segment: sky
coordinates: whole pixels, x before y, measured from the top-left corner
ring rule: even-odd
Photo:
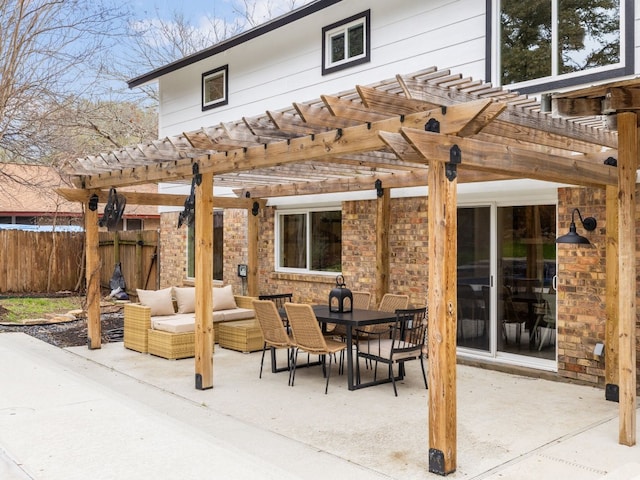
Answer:
[[[199,16],[208,14],[212,16],[232,19],[235,15],[233,6],[241,7],[245,1],[238,0],[135,0],[132,4],[135,12],[141,19],[156,18],[158,13],[161,17],[166,19],[171,17],[173,12],[179,11],[189,18],[196,20]],[[269,10],[279,15],[284,13],[290,10],[291,0],[250,0],[249,3],[255,5],[257,14],[263,14]],[[296,7],[298,7],[311,2],[313,0],[296,0]]]

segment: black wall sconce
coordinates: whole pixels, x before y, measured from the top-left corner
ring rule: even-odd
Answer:
[[[578,208],[574,208],[572,212],[572,217],[568,233],[557,238],[555,243],[576,244],[581,244],[590,245],[590,241],[585,237],[577,234],[575,221],[574,217],[576,212],[584,229],[588,231],[592,231],[596,229],[597,223],[595,217],[587,217],[583,219]]]

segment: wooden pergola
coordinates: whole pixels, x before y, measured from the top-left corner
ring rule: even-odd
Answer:
[[[377,263],[376,296],[386,291],[388,279],[388,249],[386,244],[389,221],[390,188],[423,186],[428,207],[429,415],[429,471],[445,475],[456,470],[456,296],[457,273],[456,216],[458,183],[523,178],[602,188],[607,190],[607,384],[619,384],[619,443],[635,445],[636,363],[635,183],[638,153],[639,80],[574,92],[553,99],[559,113],[573,116],[569,119],[543,112],[535,99],[433,68],[302,103],[294,103],[291,107],[158,140],[72,161],[67,166],[77,188],[61,191],[66,198],[87,203],[94,193],[104,202],[110,189],[156,182],[192,181],[196,164],[200,182],[196,187],[196,328],[195,385],[199,390],[213,387],[212,270],[213,207],[259,209],[269,197],[377,189]],[[89,348],[100,348],[99,271],[97,226],[98,212],[86,208],[87,295]],[[258,294],[257,249],[258,217],[248,214],[248,295]],[[127,203],[182,206],[186,196],[127,193]],[[234,188],[238,198],[214,198],[213,185]],[[607,127],[613,114],[617,114],[617,132]]]

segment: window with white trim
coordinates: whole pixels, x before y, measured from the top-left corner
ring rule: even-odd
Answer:
[[[202,74],[202,111],[228,104],[228,65],[225,66],[206,72]]]
[[[334,209],[289,210],[276,213],[276,239],[275,243],[276,271],[307,273],[341,272],[342,246],[342,226],[341,209]]]
[[[323,62],[322,75],[326,74],[356,65],[370,61],[370,11],[368,10],[349,18],[322,28],[323,44]]]
[[[527,93],[529,85],[544,86],[538,90],[574,85],[583,82],[609,78],[633,72],[633,23],[625,20],[633,13],[633,0],[534,0],[530,1],[514,0],[493,0],[495,10],[496,52],[494,64],[496,80],[502,85],[513,85],[522,93]]]

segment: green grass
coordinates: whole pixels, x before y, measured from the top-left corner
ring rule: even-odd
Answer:
[[[7,322],[18,322],[25,319],[42,318],[45,314],[49,314],[53,313],[58,314],[65,313],[71,310],[82,308],[82,303],[83,297],[71,296],[67,297],[46,298],[40,297],[24,297],[6,298],[0,300],[0,320]]]

